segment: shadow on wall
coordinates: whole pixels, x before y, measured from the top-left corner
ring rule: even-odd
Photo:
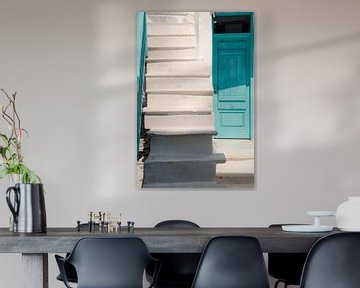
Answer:
[[[333,47],[340,46],[348,45],[352,43],[360,41],[360,30],[359,32],[348,34],[341,36],[316,42],[310,42],[306,44],[298,45],[291,47],[283,49],[278,49],[274,51],[268,51],[262,55],[262,61],[267,62],[272,62],[283,58],[296,56],[294,55],[299,54],[303,54],[305,53],[323,49],[329,49]]]
[[[262,25],[266,22],[270,35],[258,35],[256,59],[256,111],[257,125],[256,129],[257,149],[264,152],[265,144],[267,153],[256,157],[262,161],[261,169],[256,171],[264,189],[276,180],[285,190],[289,188],[289,193],[282,199],[286,203],[293,203],[296,194],[299,207],[311,207],[313,202],[323,201],[323,208],[337,200],[327,194],[335,192],[339,203],[348,195],[358,190],[357,173],[359,169],[360,157],[355,148],[360,141],[359,115],[360,101],[358,95],[359,87],[360,63],[357,56],[360,46],[360,32],[345,34],[341,36],[282,49],[276,49],[271,39],[272,21],[264,17]],[[276,172],[264,175],[261,170]],[[276,197],[277,192],[273,191],[272,197]],[[263,138],[270,140],[264,143]],[[289,174],[289,164],[292,169]],[[336,207],[329,206],[329,210]]]

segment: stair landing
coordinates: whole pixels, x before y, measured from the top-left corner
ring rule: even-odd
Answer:
[[[231,188],[239,187],[239,185],[254,185],[254,140],[232,139],[214,139],[213,142],[215,153],[225,153],[226,162],[216,166],[216,176],[219,187],[220,186]]]

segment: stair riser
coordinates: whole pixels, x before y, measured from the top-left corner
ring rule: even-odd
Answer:
[[[181,107],[179,106],[188,107],[212,107],[213,100],[211,96],[186,95],[175,95],[177,94],[172,95],[160,94],[161,95],[153,94],[148,94],[148,107],[165,106]]]
[[[191,35],[195,35],[195,28],[193,24],[170,24],[172,25],[166,24],[150,24],[149,26],[148,24],[147,35],[150,36],[178,36]]]
[[[163,135],[151,135],[151,153],[154,157],[155,154],[182,154],[205,155],[209,155],[213,153],[212,139],[212,135],[200,134],[202,135],[173,135],[169,136]]]
[[[193,14],[189,15],[147,15],[147,21],[148,25],[155,24],[194,24],[195,22],[195,16],[196,15]]]
[[[214,119],[212,115],[173,115],[165,116],[145,115],[145,128],[150,129],[180,127],[186,127],[190,128],[195,127],[203,127],[209,129],[214,129]]]
[[[161,78],[154,77],[150,78],[146,79],[147,90],[158,90],[187,91],[207,91],[212,89],[211,83],[209,78]]]
[[[210,108],[196,107],[179,107],[181,108],[175,107],[157,107],[153,108],[151,107],[147,107],[142,111],[147,115],[162,115],[166,116],[173,115],[210,115],[212,112]]]
[[[177,36],[161,37],[157,37],[151,36],[153,37],[148,37],[148,49],[176,49],[191,48],[195,48],[196,46],[196,40],[195,36]]]
[[[182,61],[189,59],[196,59],[197,57],[197,52],[195,48],[190,48],[192,49],[185,49],[165,50],[149,50],[148,53],[148,62],[162,61],[166,61],[170,60],[175,61],[181,60]]]
[[[168,12],[164,11],[166,12],[147,12],[147,15],[159,15],[163,16],[172,15],[180,15],[185,16],[194,14],[196,12]]]
[[[205,96],[209,96],[213,95],[213,91],[212,90],[208,90],[188,89],[178,90],[180,89],[147,89],[147,93],[156,94],[173,94],[190,95]]]
[[[210,70],[208,66],[204,63],[197,61],[189,61],[183,62],[173,61],[175,62],[161,63],[148,63],[147,68],[147,72],[146,76],[150,76],[159,75],[168,77],[172,75],[180,75],[184,76],[189,75],[197,75],[205,77],[210,77]]]
[[[212,114],[212,98],[208,96],[196,97],[198,96],[187,96],[187,100],[182,97],[177,98],[173,97],[160,97],[148,96],[147,107],[143,108],[143,112],[147,115],[151,114],[154,115],[163,115],[190,114],[201,115],[208,114],[208,115]]]
[[[208,161],[195,162],[191,161],[177,162],[153,162],[149,164],[145,160],[144,165],[144,186],[148,183],[165,183],[188,182],[192,182],[213,181],[216,176],[216,165],[215,161]]]

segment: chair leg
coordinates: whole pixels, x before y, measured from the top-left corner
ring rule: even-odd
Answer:
[[[274,288],[277,288],[280,283],[284,283],[284,286],[282,287],[287,288],[288,287],[287,283],[280,280],[277,280],[274,285]]]

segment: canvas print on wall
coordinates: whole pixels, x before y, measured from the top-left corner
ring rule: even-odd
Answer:
[[[229,188],[254,185],[254,114],[253,61],[254,39],[253,14],[248,12],[140,12],[137,15],[137,69],[138,163],[137,179],[138,187],[147,188]]]

